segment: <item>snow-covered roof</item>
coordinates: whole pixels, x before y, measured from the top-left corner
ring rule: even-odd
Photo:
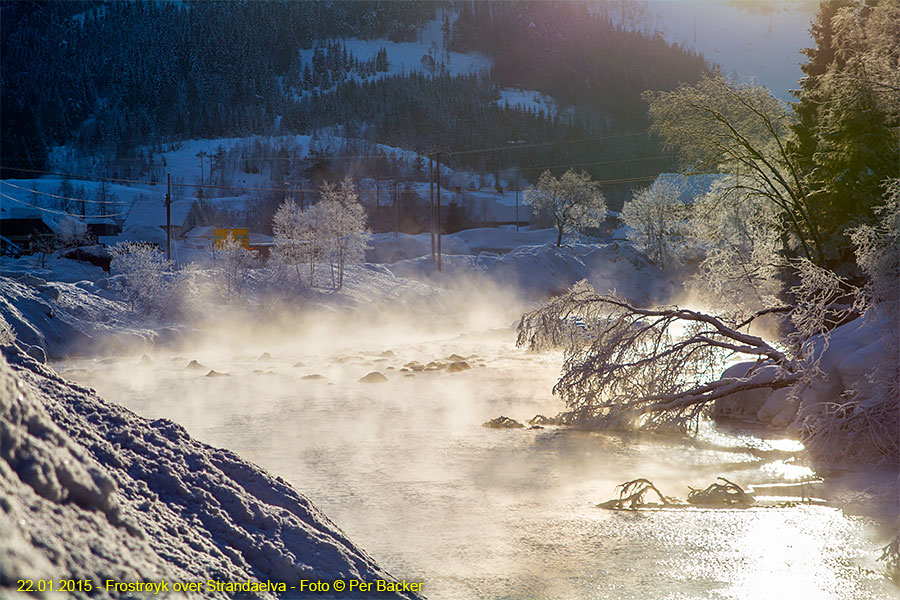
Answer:
[[[274,245],[275,241],[273,237],[263,234],[250,231],[249,234],[249,244],[252,246],[259,246]]]
[[[190,239],[199,238],[213,240],[215,226],[198,226],[192,228],[185,233],[184,232],[184,237]]]
[[[35,219],[43,221],[47,226],[51,230],[58,235],[69,234],[74,234],[79,235],[85,233],[86,229],[85,223],[79,219],[71,216],[52,213],[33,208],[23,207],[4,207],[0,213],[0,218],[5,219]]]
[[[143,198],[135,202],[125,220],[125,227],[144,225],[154,225],[162,227],[166,226],[166,211],[165,200],[158,198],[149,199]],[[198,203],[193,199],[182,199],[178,200],[172,200],[170,212],[171,224],[175,226],[183,226],[187,220],[191,211]]]

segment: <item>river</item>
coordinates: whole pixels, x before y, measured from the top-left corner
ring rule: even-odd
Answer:
[[[689,487],[704,487],[721,475],[742,485],[794,481],[813,472],[785,453],[799,447],[794,441],[706,429],[699,442],[643,436],[590,433],[555,429],[488,429],[482,423],[501,414],[524,421],[538,413],[553,415],[562,407],[550,393],[562,360],[558,354],[534,355],[514,347],[511,329],[389,343],[370,339],[340,348],[340,344],[222,345],[193,352],[152,354],[152,364],[139,364],[139,357],[75,359],[53,365],[65,376],[95,388],[104,397],[149,418],[167,417],[181,424],[197,439],[232,450],[292,483],[395,577],[424,582],[423,592],[429,599],[756,599],[789,598],[849,600],[897,598],[897,591],[875,559],[891,533],[871,521],[822,504],[797,502],[785,507],[608,511],[594,506],[615,496],[615,485],[637,477],[650,477],[665,494],[685,498]],[[465,358],[470,370],[401,371],[408,362],[446,361],[453,353]],[[357,380],[373,370],[386,375],[388,382],[363,384]],[[210,368],[230,376],[205,377]],[[203,368],[184,368],[195,359]]]

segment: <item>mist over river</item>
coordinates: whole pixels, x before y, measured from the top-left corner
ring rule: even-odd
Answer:
[[[151,354],[152,363],[137,357],[68,360],[54,365],[64,376],[95,388],[105,399],[122,404],[147,418],[171,418],[203,442],[227,448],[292,483],[395,577],[424,583],[423,594],[430,599],[490,598],[585,599],[707,598],[740,600],[786,598],[851,600],[897,598],[897,588],[885,578],[883,565],[875,560],[892,533],[867,518],[850,516],[834,507],[796,502],[786,507],[607,511],[594,506],[614,496],[616,484],[639,477],[649,477],[665,494],[685,498],[690,487],[705,487],[721,475],[742,485],[794,481],[813,472],[790,456],[797,442],[708,430],[696,441],[548,429],[487,429],[481,423],[503,414],[523,422],[538,413],[553,416],[563,407],[549,392],[559,373],[560,354],[532,354],[514,347],[514,331],[506,329],[390,342],[378,338],[263,345],[222,344],[189,352]],[[448,363],[453,353],[463,358],[471,370],[402,370],[410,361]],[[387,382],[364,383],[357,380],[375,370],[386,376]],[[229,376],[206,377],[210,369]],[[194,359],[201,368],[185,368]]]

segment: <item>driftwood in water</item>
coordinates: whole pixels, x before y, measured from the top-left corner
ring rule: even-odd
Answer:
[[[701,506],[746,506],[755,503],[755,499],[752,495],[748,494],[738,485],[722,477],[718,477],[716,481],[720,480],[725,483],[713,483],[703,490],[691,488],[687,500],[690,504]]]
[[[672,508],[685,508],[691,505],[709,507],[746,507],[755,503],[754,497],[746,492],[738,485],[722,477],[716,478],[724,483],[714,483],[702,490],[691,488],[686,504],[676,498],[665,496],[650,480],[643,478],[632,480],[616,486],[620,497],[595,505],[599,508],[615,510],[663,507]],[[645,502],[645,497],[648,492],[655,493],[660,502],[656,503]]]
[[[650,491],[655,492],[662,504],[663,505],[669,505],[677,502],[677,501],[662,494],[650,480],[641,478],[626,482],[617,486],[619,493],[619,498],[596,505],[601,508],[621,510],[628,504],[628,508],[634,509],[650,505],[644,502],[644,496]],[[652,506],[658,506],[658,504],[652,504]]]

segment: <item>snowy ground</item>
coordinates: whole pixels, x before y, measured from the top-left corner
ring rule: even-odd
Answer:
[[[93,580],[91,597],[118,598],[123,594],[107,591],[104,581],[203,582],[214,580],[229,583],[253,581],[284,583],[288,591],[282,597],[303,596],[290,590],[304,580],[392,580],[366,553],[357,547],[314,506],[282,480],[275,478],[230,452],[209,447],[190,438],[182,427],[166,419],[148,420],[98,398],[92,391],[70,383],[8,345],[0,362],[0,574],[0,597],[20,579]],[[225,593],[197,593],[195,597],[232,597]],[[361,597],[365,594],[340,593],[321,597]],[[276,597],[274,592],[258,592],[251,597]]]
[[[372,40],[365,40],[352,38],[341,40],[359,61],[371,60],[382,47],[386,50],[390,69],[385,73],[380,73],[372,78],[382,77],[386,75],[397,75],[426,70],[422,61],[423,55],[430,55],[436,64],[442,64],[449,74],[458,75],[488,71],[493,65],[492,61],[487,57],[478,53],[460,53],[447,51],[442,28],[442,19],[440,15],[436,18],[430,21],[420,30],[418,40],[410,42],[393,42],[383,38]],[[311,66],[314,49],[301,51],[302,62]]]

